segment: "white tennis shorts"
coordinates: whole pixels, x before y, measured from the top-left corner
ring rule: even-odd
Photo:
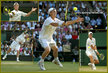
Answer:
[[[20,44],[18,42],[14,41],[13,41],[10,46],[11,50],[15,50],[13,49],[17,50],[20,50]]]
[[[98,60],[98,58],[95,52],[93,51],[86,51],[86,54],[89,58],[89,56],[93,56],[94,61],[95,60]]]
[[[45,39],[39,39],[39,41],[42,47],[44,48],[54,46],[58,47],[56,45],[56,42],[52,39],[49,40]]]

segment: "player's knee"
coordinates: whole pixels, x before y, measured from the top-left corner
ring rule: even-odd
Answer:
[[[58,48],[53,49],[56,51],[58,51]]]
[[[93,56],[89,56],[90,59],[93,59]]]
[[[99,64],[99,60],[98,61],[97,59],[96,64]]]
[[[52,50],[54,51],[58,51],[58,48],[54,46]]]
[[[46,48],[45,51],[48,53],[51,51],[50,48]]]

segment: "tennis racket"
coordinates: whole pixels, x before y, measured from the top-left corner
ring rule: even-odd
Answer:
[[[11,13],[10,9],[6,6],[3,8],[3,12],[5,15],[9,15],[9,13]]]
[[[105,57],[102,53],[100,54],[99,55],[100,60],[104,60],[105,58]]]
[[[65,17],[65,22],[67,19],[68,7],[69,3],[68,0],[66,6]]]

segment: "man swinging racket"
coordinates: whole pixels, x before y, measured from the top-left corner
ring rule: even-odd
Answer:
[[[20,35],[13,41],[9,47],[9,48],[6,53],[2,59],[5,60],[7,57],[8,53],[9,53],[14,50],[18,51],[17,52],[17,57],[16,61],[19,62],[19,54],[20,46],[22,43],[23,45],[25,41],[29,36],[26,32],[28,31],[26,31],[24,32]]]
[[[13,6],[14,6],[14,10],[11,11],[11,13],[9,13],[10,19],[9,17],[9,21],[21,21],[21,16],[22,16],[26,17],[31,15],[32,12],[36,11],[37,8],[32,8],[30,12],[26,13],[22,11],[19,10],[19,5],[16,1]]]
[[[98,55],[100,55],[98,51],[97,51],[96,42],[95,38],[91,37],[93,36],[93,33],[91,32],[88,33],[88,38],[86,42],[86,54],[89,58],[90,59],[90,63],[87,64],[92,67],[93,70],[96,70],[96,68],[95,64],[99,64],[99,61],[97,56]],[[96,52],[96,53],[95,54],[95,52]],[[96,54],[97,52],[97,55]]]
[[[67,22],[62,21],[57,18],[56,19],[57,12],[55,8],[50,8],[48,11],[49,16],[44,22],[41,30],[39,36],[39,41],[42,46],[45,50],[42,54],[42,57],[38,63],[39,66],[41,70],[46,70],[44,66],[44,60],[47,55],[48,57],[48,53],[49,55],[51,48],[53,51],[54,60],[52,62],[60,66],[60,67],[64,67],[63,66],[60,62],[58,56],[58,49],[56,45],[56,43],[53,39],[53,34],[57,27],[60,26],[66,26],[76,23],[83,21],[83,18],[78,17],[78,19],[71,21],[65,21]]]

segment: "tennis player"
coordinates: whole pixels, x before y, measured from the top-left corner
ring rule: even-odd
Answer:
[[[83,18],[78,17],[78,19],[71,21],[63,22],[65,21],[59,20],[60,19],[56,18],[57,12],[55,8],[50,8],[48,11],[49,16],[44,22],[41,30],[39,36],[39,41],[42,46],[45,50],[42,55],[42,57],[38,63],[39,66],[41,70],[46,70],[44,66],[44,60],[47,55],[48,57],[48,55],[50,52],[52,48],[53,52],[54,60],[52,62],[60,66],[60,67],[64,67],[63,66],[60,62],[58,56],[58,49],[56,45],[56,43],[53,39],[53,34],[57,27],[60,26],[66,26],[79,22],[83,21]]]
[[[99,52],[97,51],[96,42],[95,38],[91,37],[93,36],[93,33],[91,32],[88,33],[88,38],[86,42],[86,54],[89,58],[90,59],[90,63],[88,63],[89,67],[90,65],[92,69],[95,70],[96,70],[96,68],[95,64],[99,64],[99,62],[98,58],[96,54],[97,53],[99,56]],[[96,52],[96,53],[95,53],[95,52]]]
[[[6,53],[2,59],[3,59],[3,60],[7,58],[8,53],[9,53],[14,50],[18,51],[17,52],[17,59],[16,59],[18,63],[19,61],[19,54],[20,46],[22,43],[23,45],[25,41],[28,37],[28,34],[25,32],[24,32],[16,38],[11,44],[9,47],[8,51]]]
[[[30,16],[32,12],[36,11],[37,8],[32,8],[30,12],[26,13],[22,11],[19,10],[19,5],[16,1],[13,6],[14,6],[14,10],[10,12],[12,13],[9,13],[10,19],[9,17],[9,21],[21,21],[21,16],[25,17]]]

